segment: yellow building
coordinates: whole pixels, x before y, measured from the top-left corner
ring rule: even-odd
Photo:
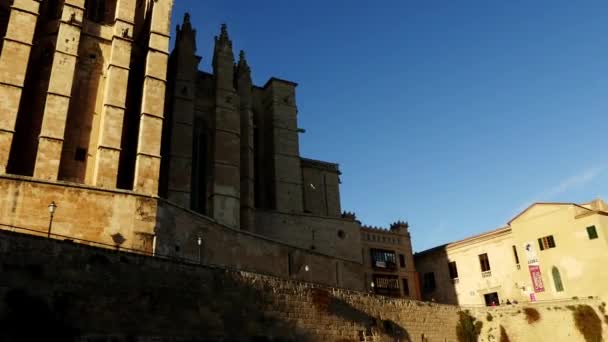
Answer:
[[[592,296],[606,297],[608,293],[608,274],[602,268],[608,261],[608,205],[601,198],[584,204],[566,203],[534,203],[501,228],[421,252],[415,255],[416,268],[420,275],[422,299],[462,305],[492,305],[516,301],[521,302],[550,300]]]

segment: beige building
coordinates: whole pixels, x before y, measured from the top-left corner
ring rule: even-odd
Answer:
[[[200,71],[198,67],[202,57],[196,55],[195,33],[188,14],[177,29],[175,50],[169,53],[170,21],[173,0],[0,0],[0,153],[0,228],[166,257],[182,259],[360,290],[365,289],[360,223],[341,211],[339,167],[334,163],[305,158],[300,155],[296,83],[273,77],[261,87],[252,84],[250,67],[242,50],[236,61],[227,28],[224,24],[214,42],[211,72]],[[55,203],[56,211],[49,217],[48,204]],[[409,246],[409,235],[401,235],[402,244]],[[411,248],[403,253],[411,261]]]
[[[404,222],[396,222],[388,229],[377,227],[363,226],[361,230],[362,256],[365,274],[365,283],[368,291],[373,293],[397,297],[407,297],[415,299],[420,299],[418,275],[415,269],[408,223]]]
[[[564,203],[535,203],[514,218],[501,228],[415,254],[416,267],[421,276],[422,299],[462,305],[490,305],[515,301],[520,302],[567,299],[574,297],[600,296],[604,298],[608,296],[608,275],[602,268],[608,261],[608,204],[599,199],[584,204]]]

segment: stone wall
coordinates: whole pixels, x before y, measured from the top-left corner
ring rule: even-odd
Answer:
[[[591,307],[599,319],[598,323],[604,339],[608,336],[608,319],[604,314],[606,308],[601,299],[596,298],[578,299],[529,303],[513,305],[505,305],[497,307],[477,307],[468,309],[471,314],[484,324],[479,338],[480,342],[502,341],[500,337],[501,325],[510,341],[567,341],[571,342],[586,341],[584,337],[575,326],[574,315],[577,307],[585,305]],[[538,312],[538,321],[529,322],[525,311],[530,309]],[[593,324],[593,318],[585,317],[586,324]]]
[[[363,290],[363,273],[360,261],[333,256],[287,244],[263,236],[219,225],[209,218],[173,205],[167,202],[161,201],[158,207],[156,245],[156,253],[186,258],[190,260],[198,260],[199,248],[197,242],[198,236],[203,237],[203,244],[200,250],[203,263],[236,268],[287,278],[296,279],[352,289]],[[307,265],[310,271],[304,270]]]
[[[202,263],[258,272],[286,278],[297,279],[358,290],[363,288],[363,273],[360,260],[341,258],[291,245],[266,237],[224,226],[207,217],[157,198],[126,191],[102,189],[74,183],[43,181],[26,177],[3,175],[0,179],[0,193],[6,194],[0,198],[0,229],[12,229],[16,227],[30,229],[32,234],[46,236],[50,218],[47,207],[53,200],[58,206],[54,216],[51,232],[87,245],[89,241],[106,244],[111,248],[115,246],[182,259],[199,261],[198,237],[203,238],[200,250]],[[305,266],[309,267],[309,272],[305,272]]]
[[[357,247],[361,246],[360,235],[360,224],[353,220],[331,217],[323,217],[306,214],[287,213],[257,210],[255,214],[256,219],[255,232],[261,235],[282,241],[287,241],[299,247],[361,263],[361,250]]]
[[[128,191],[108,190],[72,183],[45,181],[20,176],[0,175],[0,215],[0,229],[6,229],[6,226],[15,226],[34,230],[46,235],[49,225],[48,205],[54,201],[58,207],[53,218],[52,233],[76,239],[88,240],[133,249],[142,249],[152,252],[150,243],[147,247],[141,237],[154,234],[156,222],[157,202],[153,197],[139,195]]]
[[[82,341],[362,341],[455,341],[455,327],[457,320],[457,308],[448,306],[370,296],[364,293],[331,288],[321,288],[309,283],[293,282],[272,277],[176,262],[146,256],[113,251],[0,230],[0,341],[43,340]]]

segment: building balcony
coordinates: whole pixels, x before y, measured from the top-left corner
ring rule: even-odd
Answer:
[[[482,277],[485,278],[491,277],[492,275],[490,270],[487,270],[489,271],[482,272]]]
[[[397,271],[397,265],[395,262],[387,261],[383,261],[377,260],[372,262],[372,268],[375,270],[385,271],[389,272],[393,272]]]

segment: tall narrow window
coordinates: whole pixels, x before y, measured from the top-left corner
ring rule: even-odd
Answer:
[[[402,279],[403,295],[406,296],[406,297],[411,295],[410,294],[408,282],[406,278],[404,278]]]
[[[489,259],[487,253],[486,253],[479,255],[479,259],[482,273],[483,272],[487,272],[490,271],[490,266]]]
[[[405,256],[403,254],[399,254],[399,260],[400,266],[401,268],[405,268],[406,267],[405,262]]]
[[[206,127],[202,118],[195,118],[194,125],[193,154],[191,177],[191,188],[192,192],[191,197],[191,207],[193,210],[202,214],[206,214],[207,206],[207,179],[208,153]]]
[[[89,20],[101,24],[109,24],[113,22],[115,14],[116,6],[116,1],[104,0],[85,0],[85,17]]]
[[[425,291],[431,291],[435,290],[436,286],[434,274],[433,272],[428,272],[430,273],[425,273],[423,277],[423,286]]]
[[[105,13],[105,0],[85,0],[85,17],[89,20],[98,23],[102,23],[104,19]]]
[[[588,235],[588,236],[590,240],[597,239],[598,237],[597,231],[595,226],[590,226],[586,228]]]
[[[513,245],[512,248],[515,261],[516,265],[519,265],[520,263],[516,247],[517,246]]]
[[[448,264],[450,279],[457,279],[458,277],[458,273],[457,266],[455,261],[451,261],[453,262],[449,262]]]
[[[552,274],[555,286],[555,288],[557,292],[561,292],[564,291],[563,283],[562,282],[560,273],[557,267],[553,266],[555,267],[552,267]]]

